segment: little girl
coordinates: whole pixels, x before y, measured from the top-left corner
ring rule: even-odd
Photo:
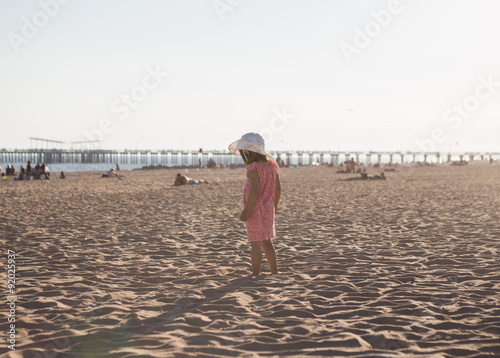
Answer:
[[[279,272],[277,264],[276,253],[271,239],[275,236],[275,228],[274,217],[277,212],[281,191],[280,181],[278,172],[279,166],[265,150],[265,143],[263,137],[256,133],[247,133],[238,140],[229,145],[229,150],[235,154],[240,154],[247,165],[247,180],[244,189],[243,202],[244,208],[239,218],[246,223],[248,240],[251,244],[251,257],[253,276],[259,276],[263,249],[271,269],[271,273],[275,274]]]

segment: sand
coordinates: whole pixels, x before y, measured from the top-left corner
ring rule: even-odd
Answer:
[[[387,175],[388,181],[339,181],[352,175],[335,173],[336,168],[305,167],[281,169],[283,191],[275,242],[281,274],[251,278],[250,253],[244,225],[238,219],[245,176],[244,169],[204,170],[190,169],[189,176],[210,181],[210,185],[172,187],[177,170],[123,171],[124,179],[101,179],[99,173],[68,173],[67,178],[26,182],[0,182],[1,207],[2,287],[7,285],[7,248],[17,252],[16,351],[8,351],[4,329],[0,354],[10,357],[112,357],[237,356],[462,357],[500,356],[500,165],[474,164],[463,167],[408,167]],[[8,307],[3,303],[2,327],[7,327]],[[270,273],[264,260],[263,273]],[[370,175],[379,173],[371,168]]]

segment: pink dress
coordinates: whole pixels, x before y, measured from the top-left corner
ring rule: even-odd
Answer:
[[[258,162],[254,162],[247,167],[247,180],[244,188],[243,203],[245,207],[250,191],[250,183],[249,172],[256,171],[258,175],[260,188],[258,198],[249,214],[246,224],[249,242],[256,241],[264,241],[269,239],[275,237],[275,226],[274,219],[275,215],[274,200],[274,193],[276,185],[276,176],[279,170],[279,166],[275,161],[271,161],[269,165]]]

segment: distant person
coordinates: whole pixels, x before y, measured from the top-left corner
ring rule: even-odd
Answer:
[[[210,158],[208,161],[207,166],[207,168],[217,168],[217,163],[212,159],[214,158]]]
[[[23,180],[24,178],[25,170],[23,166],[21,166],[20,169],[18,177],[15,177],[15,180]]]
[[[18,180],[30,180],[31,178],[30,173],[22,166],[21,166],[19,174]]]
[[[48,172],[46,173],[46,165],[43,163],[41,166],[38,162],[36,166],[33,170],[33,173],[34,179],[41,179],[43,174],[45,177],[45,179],[50,179],[50,173]],[[48,171],[48,167],[47,169]]]
[[[369,178],[367,174],[365,173],[361,173],[359,177],[353,177],[345,179],[343,180],[345,181],[349,181],[364,180],[368,180]]]
[[[32,170],[31,164],[31,162],[29,159],[28,161],[26,171],[26,173],[27,171],[30,175]]]
[[[116,171],[119,171],[120,169],[120,168],[117,162],[116,165]]]
[[[348,160],[345,162],[347,169],[344,170],[345,173],[354,173],[355,171],[356,163],[352,157],[350,160]]]
[[[17,180],[30,180],[30,176],[26,170],[25,170],[23,166],[21,166],[18,178],[14,178]]]
[[[50,172],[48,166],[44,165],[46,164],[44,162],[41,167],[42,173],[43,175],[44,173],[45,179],[50,179]]]
[[[41,178],[41,175],[42,173],[40,169],[37,170],[33,169],[33,176],[35,180],[37,180]]]
[[[198,180],[198,181],[192,178],[187,177],[186,175],[181,175],[180,173],[178,174],[177,175],[174,184],[175,186],[184,185],[189,185],[204,184],[208,184],[208,181],[202,180]]]
[[[243,202],[244,208],[240,215],[240,220],[246,222],[248,240],[251,246],[252,277],[258,277],[261,271],[262,251],[263,249],[273,275],[279,273],[275,248],[271,239],[275,237],[275,216],[277,212],[281,193],[281,189],[278,164],[273,160],[271,155],[265,149],[265,141],[259,133],[248,133],[229,145],[229,151],[240,155],[247,166],[246,173],[246,182],[243,194]]]
[[[289,167],[289,164],[285,161],[278,155],[277,160],[276,158],[276,163],[277,163],[279,167]]]
[[[348,181],[367,180],[386,180],[385,174],[383,173],[379,174],[381,175],[376,175],[372,177],[367,175],[367,174],[368,173],[365,172],[361,173],[360,177],[355,177],[344,179],[344,181]]]
[[[8,164],[6,170],[6,175],[9,176],[15,176],[16,173],[14,167],[10,164]]]
[[[62,170],[60,174],[60,179],[65,179],[66,177],[66,175],[65,174]]]
[[[347,161],[343,163],[341,162],[337,170],[337,173],[350,173],[349,165]]]
[[[110,178],[115,177],[120,178],[116,172],[115,172],[114,168],[110,168],[110,169],[106,174],[102,174],[102,177],[105,178]]]

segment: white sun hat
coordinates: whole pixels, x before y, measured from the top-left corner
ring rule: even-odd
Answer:
[[[230,152],[239,155],[239,150],[246,150],[261,154],[272,160],[273,159],[272,155],[265,150],[265,142],[263,138],[260,134],[251,132],[245,134],[238,140],[230,144],[228,148]]]

